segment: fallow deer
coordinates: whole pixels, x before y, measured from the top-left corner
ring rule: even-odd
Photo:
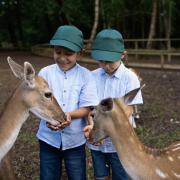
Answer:
[[[19,133],[20,129],[22,125],[28,117],[31,112],[37,116],[37,117],[41,118],[54,125],[60,124],[60,123],[64,122],[66,118],[64,113],[54,97],[51,91],[48,86],[47,82],[41,77],[35,75],[35,71],[32,65],[28,62],[24,62],[24,67],[16,63],[9,57],[7,59],[11,69],[15,76],[22,81],[9,100],[1,113],[0,118],[0,161],[12,147]]]
[[[164,180],[162,179],[175,180],[180,179],[180,141],[177,142],[164,149],[152,149],[145,146],[140,142],[134,130],[130,124],[128,119],[128,115],[132,112],[132,107],[125,105],[131,102],[136,95],[139,90],[140,89],[136,89],[129,93],[123,98],[114,98],[116,99],[109,98],[102,100],[96,108],[92,111],[92,115],[94,122],[94,127],[92,131],[91,136],[93,143],[96,143],[101,140],[108,136],[110,136],[116,148],[118,154],[121,160],[123,166],[130,177],[134,180]]]

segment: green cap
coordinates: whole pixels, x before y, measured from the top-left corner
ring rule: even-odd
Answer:
[[[91,55],[95,60],[100,61],[109,61],[113,62],[117,61],[121,59],[121,56],[125,49],[124,48],[124,42],[121,33],[116,30],[112,29],[104,29],[98,33],[92,45],[92,48]]]
[[[67,25],[63,25],[65,26],[60,26],[56,31],[54,35],[50,41],[50,44],[56,46],[62,46],[67,48],[75,52],[79,52],[83,47],[83,35],[81,31],[77,28],[75,26]]]

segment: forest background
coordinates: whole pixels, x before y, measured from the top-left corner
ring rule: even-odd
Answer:
[[[179,24],[180,15],[179,11],[180,7],[180,0],[83,0],[10,0],[0,0],[0,78],[0,109],[3,109],[5,101],[7,100],[15,87],[16,82],[14,76],[6,72],[10,71],[6,60],[7,55],[12,57],[20,63],[25,60],[30,60],[37,70],[53,62],[51,58],[38,56],[31,53],[31,47],[40,44],[47,44],[52,37],[57,28],[61,25],[68,24],[74,25],[82,30],[86,41],[86,45],[93,40],[97,32],[104,28],[114,28],[118,30],[122,33],[125,40],[125,45],[128,50],[129,55],[132,43],[127,43],[126,39],[139,39],[139,48],[144,48],[141,53],[147,53],[146,48],[154,50],[147,50],[154,54],[156,48],[164,50],[159,55],[164,61],[164,53],[173,52],[177,54],[170,64],[176,60],[179,66],[180,28],[180,22]],[[142,78],[146,85],[143,91],[144,104],[138,108],[140,113],[140,118],[137,122],[138,127],[136,131],[142,142],[150,147],[164,147],[180,139],[180,93],[179,89],[180,75],[180,71],[172,71],[145,69],[140,69]],[[39,121],[29,120],[24,125],[13,149],[13,165],[16,176],[19,180],[25,180],[30,179],[35,180],[39,179],[39,154],[37,138],[35,136],[38,127]],[[93,179],[93,175],[91,159],[88,153],[87,164],[88,162],[87,175],[88,179]],[[89,64],[82,64],[92,70],[98,67],[97,65]],[[157,62],[158,58],[147,58],[141,64],[152,60]],[[171,41],[171,50],[167,46],[166,39]],[[156,44],[152,39],[157,39]],[[63,179],[67,179],[65,174]],[[13,172],[11,169],[8,173]]]
[[[180,7],[180,0],[103,0],[90,0],[86,1],[82,0],[33,0],[29,1],[23,0],[0,0],[0,48],[7,48],[15,47],[22,48],[28,48],[35,44],[48,43],[56,29],[61,25],[68,24],[75,25],[83,31],[85,39],[92,40],[97,32],[104,28],[114,28],[120,31],[123,35],[125,39],[149,39],[144,46],[151,48],[151,38],[160,38],[171,39],[180,37],[180,28],[179,23],[180,15],[179,11]],[[178,41],[174,41],[172,45],[174,48],[178,48]],[[164,48],[165,44],[161,43],[161,48]]]

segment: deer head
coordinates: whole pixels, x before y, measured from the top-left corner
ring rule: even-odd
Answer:
[[[90,140],[92,144],[96,144],[103,140],[104,139],[109,136],[109,132],[108,131],[113,129],[112,125],[113,127],[112,119],[114,116],[114,100],[116,99],[110,98],[106,98],[101,101],[97,107],[95,107],[91,114],[92,114],[94,125],[93,129],[90,135]],[[125,95],[124,97],[118,98],[119,99],[121,103],[122,113],[126,113],[124,114],[128,117],[127,118],[132,114],[133,110],[133,108],[132,107],[127,105],[128,104],[133,100],[141,88],[138,88],[134,90]]]
[[[19,92],[20,96],[18,96],[25,106],[26,106],[27,110],[31,112],[40,118],[41,118],[54,125],[56,125],[65,121],[65,115],[61,108],[54,97],[52,92],[49,88],[47,82],[41,77],[35,75],[35,71],[32,65],[28,62],[24,62],[24,67],[23,67],[15,62],[9,57],[7,59],[10,67],[12,71],[15,76],[16,77],[22,81],[22,82],[18,89],[18,94]]]

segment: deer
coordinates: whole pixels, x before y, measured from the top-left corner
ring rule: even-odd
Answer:
[[[107,98],[102,100],[97,107],[94,108],[91,113],[91,117],[94,122],[94,126],[90,134],[92,144],[97,144],[101,141],[108,136],[111,137],[112,141],[116,148],[118,155],[120,158],[123,166],[131,179],[136,180],[175,180],[180,179],[180,141],[175,142],[168,147],[160,149],[156,149],[150,148],[142,144],[139,139],[129,121],[128,118],[133,112],[133,108],[127,105],[132,101],[141,88],[138,88],[126,94],[124,97],[118,98]]]
[[[31,112],[38,117],[54,125],[58,125],[64,122],[66,119],[65,113],[62,110],[49,87],[48,88],[48,84],[42,77],[35,75],[35,71],[32,65],[28,62],[24,62],[24,67],[18,64],[9,57],[7,57],[8,63],[15,77],[21,80],[21,82],[6,104],[0,115],[0,162],[11,148],[15,142],[22,126],[29,116]]]

